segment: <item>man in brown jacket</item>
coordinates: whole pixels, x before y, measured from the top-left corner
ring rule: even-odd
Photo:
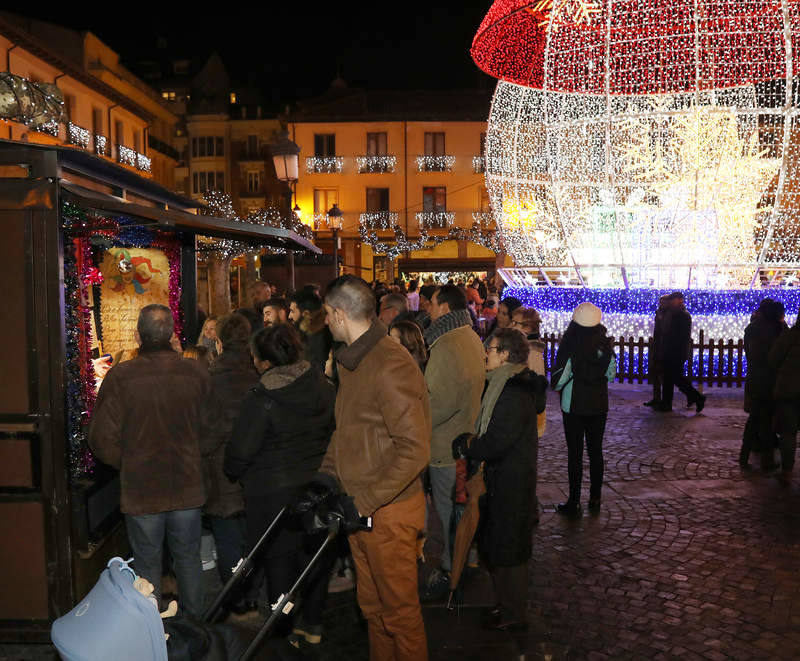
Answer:
[[[352,276],[341,276],[331,285],[325,299],[327,322],[335,340],[347,344],[336,352],[340,383],[335,406],[336,428],[320,471],[338,479],[342,490],[351,495],[361,516],[373,516],[373,530],[351,533],[350,544],[357,575],[359,604],[368,623],[371,661],[427,661],[427,643],[417,590],[416,543],[424,524],[425,505],[420,476],[430,457],[431,418],[427,391],[422,374],[408,351],[388,337],[386,327],[376,319],[374,295],[365,282]]]
[[[172,312],[164,305],[152,304],[141,309],[135,335],[141,350],[136,358],[113,367],[105,377],[94,408],[89,433],[89,445],[99,460],[121,470],[121,506],[137,572],[153,584],[156,598],[161,599],[162,551],[165,533],[176,571],[182,612],[199,618],[203,611],[202,565],[200,556],[201,510],[206,498],[203,475],[200,439],[207,436],[205,418],[208,413],[211,384],[209,373],[200,362],[184,358],[170,347],[173,325]]]

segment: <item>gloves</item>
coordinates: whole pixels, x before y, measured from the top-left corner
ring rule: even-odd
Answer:
[[[312,534],[326,529],[337,519],[340,523],[340,529],[344,532],[352,532],[360,530],[371,530],[371,519],[360,517],[352,496],[341,493],[322,501],[313,509],[306,512],[303,518],[303,524],[306,531]]]
[[[338,483],[334,477],[324,473],[318,473],[314,477],[308,484],[301,488],[291,504],[290,508],[294,513],[301,514],[312,511],[319,507],[325,501],[338,494]]]
[[[472,433],[462,433],[453,440],[452,445],[452,454],[454,459],[466,458],[470,442],[476,436]]]

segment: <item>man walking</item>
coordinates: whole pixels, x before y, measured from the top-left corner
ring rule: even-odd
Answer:
[[[416,552],[417,538],[424,526],[425,504],[420,475],[429,461],[431,420],[427,393],[422,374],[408,351],[389,337],[385,326],[375,318],[375,298],[367,283],[355,277],[345,275],[332,282],[325,298],[326,320],[334,339],[346,343],[337,352],[339,387],[336,402],[336,428],[321,468],[322,475],[332,476],[346,493],[350,494],[360,515],[373,517],[373,529],[350,534],[350,545],[356,569],[359,605],[368,624],[371,661],[426,661],[428,657],[426,637],[418,598]]]
[[[473,431],[479,410],[486,374],[486,358],[482,343],[473,329],[464,290],[454,285],[445,285],[433,292],[430,310],[431,324],[423,335],[430,350],[429,359],[425,372],[425,379],[430,397],[432,421],[430,479],[434,505],[442,525],[444,545],[441,560],[441,571],[431,579],[423,599],[434,599],[444,595],[448,587],[451,567],[450,527],[456,472],[451,446],[453,439],[463,433]]]
[[[199,617],[203,610],[203,589],[200,551],[201,533],[201,509],[206,499],[203,477],[200,441],[206,434],[205,416],[209,414],[211,383],[209,373],[200,362],[184,358],[169,346],[174,327],[172,313],[165,305],[151,304],[140,310],[135,337],[141,348],[137,357],[112,368],[105,377],[94,408],[89,435],[89,445],[99,460],[121,470],[121,506],[137,572],[153,584],[156,598],[161,597],[162,551],[165,535],[177,576],[180,604],[186,614]]]
[[[664,369],[662,403],[656,410],[667,412],[672,410],[673,392],[675,384],[687,398],[688,407],[696,403],[696,412],[701,412],[705,405],[706,397],[694,388],[683,372],[686,361],[691,358],[691,317],[685,306],[683,293],[675,292],[669,295],[670,307],[669,325],[664,334],[663,365]]]

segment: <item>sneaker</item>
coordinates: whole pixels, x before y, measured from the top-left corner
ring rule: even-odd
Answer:
[[[352,590],[355,588],[355,581],[353,573],[350,568],[346,568],[341,572],[334,573],[329,581],[328,590],[329,593],[337,593]]]
[[[300,621],[293,629],[288,638],[289,643],[298,648],[302,642],[311,645],[317,645],[321,643],[322,635],[322,625],[308,625]]]

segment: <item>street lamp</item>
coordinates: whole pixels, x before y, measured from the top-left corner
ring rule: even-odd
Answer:
[[[339,278],[338,256],[339,240],[338,233],[342,226],[342,222],[343,212],[339,209],[338,204],[334,203],[332,207],[327,214],[327,223],[332,232],[333,244],[334,279]]]
[[[296,197],[296,184],[299,170],[298,162],[300,147],[289,138],[288,128],[284,127],[275,143],[271,144],[270,148],[277,179],[287,184],[288,192],[287,208],[291,209],[292,195],[294,191],[295,201],[294,210],[299,220],[299,208]],[[294,289],[295,284],[294,251],[288,250],[287,255],[290,288]],[[291,184],[295,184],[294,190]]]
[[[270,145],[270,149],[277,178],[281,181],[291,184],[297,181],[299,169],[298,162],[300,147],[289,138],[288,128],[284,127],[275,143]]]

